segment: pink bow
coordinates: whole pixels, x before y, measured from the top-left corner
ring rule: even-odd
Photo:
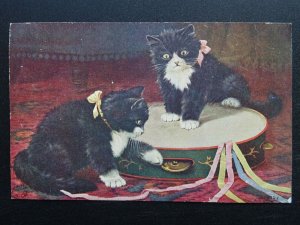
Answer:
[[[208,54],[211,50],[212,49],[208,46],[207,45],[207,40],[200,40],[201,46],[200,51],[199,49],[199,54],[197,60],[197,61],[201,68],[201,65],[204,58],[204,54]]]

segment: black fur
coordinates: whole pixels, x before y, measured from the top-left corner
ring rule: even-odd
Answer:
[[[201,44],[196,38],[193,24],[179,30],[173,29],[165,30],[159,35],[146,36],[150,47],[151,55],[155,70],[157,71],[158,77],[157,81],[159,85],[165,104],[166,112],[174,113],[181,115],[183,120],[198,120],[201,113],[205,105],[209,103],[217,103],[229,97],[233,97],[239,100],[242,106],[250,107],[259,111],[268,117],[274,117],[279,113],[282,107],[282,103],[280,97],[273,93],[270,93],[266,102],[254,102],[250,100],[250,90],[246,81],[243,77],[232,70],[220,62],[211,54],[204,55],[201,67],[196,62]],[[168,61],[171,60],[174,52],[179,56],[182,50],[187,50],[189,53],[185,56],[181,56],[185,61],[189,65],[195,70],[190,79],[191,83],[188,87],[182,91],[175,88],[165,77],[165,71]],[[167,53],[171,56],[169,60],[164,60],[162,56]]]
[[[97,189],[96,185],[90,181],[82,179],[76,178],[75,174],[79,170],[89,165],[100,174],[104,174],[112,169],[116,169],[117,165],[113,156],[110,143],[112,139],[111,134],[111,130],[103,121],[100,116],[94,119],[92,112],[95,104],[91,104],[86,100],[74,101],[63,105],[49,112],[38,126],[36,133],[33,137],[28,148],[17,155],[14,164],[14,169],[17,176],[28,185],[35,190],[53,195],[61,195],[60,190],[63,189],[73,193],[93,191]],[[140,97],[144,87],[138,87],[118,92],[113,92],[106,96],[102,100],[102,110],[108,122],[115,131],[123,131],[132,132],[134,128],[138,126],[143,127],[148,118],[148,108],[146,102]],[[154,148],[144,143],[137,149],[126,148],[126,155],[133,157],[140,157],[141,152]],[[135,124],[137,120],[141,120],[140,125]]]

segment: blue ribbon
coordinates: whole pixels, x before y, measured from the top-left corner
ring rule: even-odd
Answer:
[[[243,181],[251,186],[257,190],[261,191],[262,192],[271,197],[271,198],[276,200],[280,202],[281,203],[290,203],[290,200],[284,198],[274,192],[270,190],[265,189],[260,186],[246,175],[242,168],[242,167],[235,153],[236,152],[232,152],[232,154],[237,172],[239,176]]]

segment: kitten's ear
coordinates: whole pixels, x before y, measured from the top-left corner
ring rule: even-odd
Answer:
[[[195,35],[195,28],[193,24],[189,24],[188,26],[183,28],[179,30],[178,31],[179,34],[184,35],[188,35],[192,36]]]
[[[144,100],[145,99],[141,98],[139,99],[132,104],[131,109],[132,110],[136,108],[138,108],[142,107],[143,103],[144,105]]]
[[[149,45],[151,46],[155,45],[159,45],[161,42],[161,40],[160,40],[158,35],[146,35],[146,39],[147,39]]]
[[[144,90],[144,87],[142,86],[139,86],[132,88],[127,91],[130,96],[130,97],[139,98],[141,97]]]

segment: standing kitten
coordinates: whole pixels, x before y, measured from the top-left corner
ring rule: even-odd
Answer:
[[[38,126],[36,134],[33,137],[28,148],[17,155],[14,164],[14,169],[18,178],[35,190],[54,195],[60,195],[61,189],[74,193],[92,191],[98,188],[93,182],[75,177],[76,172],[85,167],[90,166],[100,174],[100,179],[109,187],[119,187],[126,184],[125,180],[119,175],[115,159],[123,154],[144,160],[150,163],[160,165],[162,162],[162,156],[155,148],[139,141],[137,145],[131,138],[137,137],[143,133],[144,125],[148,118],[148,107],[141,95],[144,87],[136,87],[131,89],[110,93],[102,99],[101,111],[103,112],[103,116],[93,117],[93,109],[95,105],[88,102],[87,100],[75,101],[65,104],[49,112]],[[130,146],[138,146],[139,148],[130,148]]]
[[[277,95],[270,93],[266,102],[252,102],[250,99],[250,91],[246,80],[240,75],[218,61],[215,57],[210,54],[202,55],[199,51],[201,48],[201,42],[195,36],[194,25],[188,25],[187,27],[177,30],[173,29],[165,30],[159,35],[146,36],[150,47],[152,61],[157,72],[158,76],[157,82],[158,82],[165,104],[166,113],[161,116],[162,120],[167,122],[179,120],[181,117],[181,127],[185,129],[193,129],[199,126],[199,117],[205,105],[209,103],[220,103],[225,106],[234,107],[244,106],[253,108],[263,113],[268,117],[272,117],[276,115],[280,112],[282,105],[281,99]],[[202,57],[199,64],[199,56]]]

